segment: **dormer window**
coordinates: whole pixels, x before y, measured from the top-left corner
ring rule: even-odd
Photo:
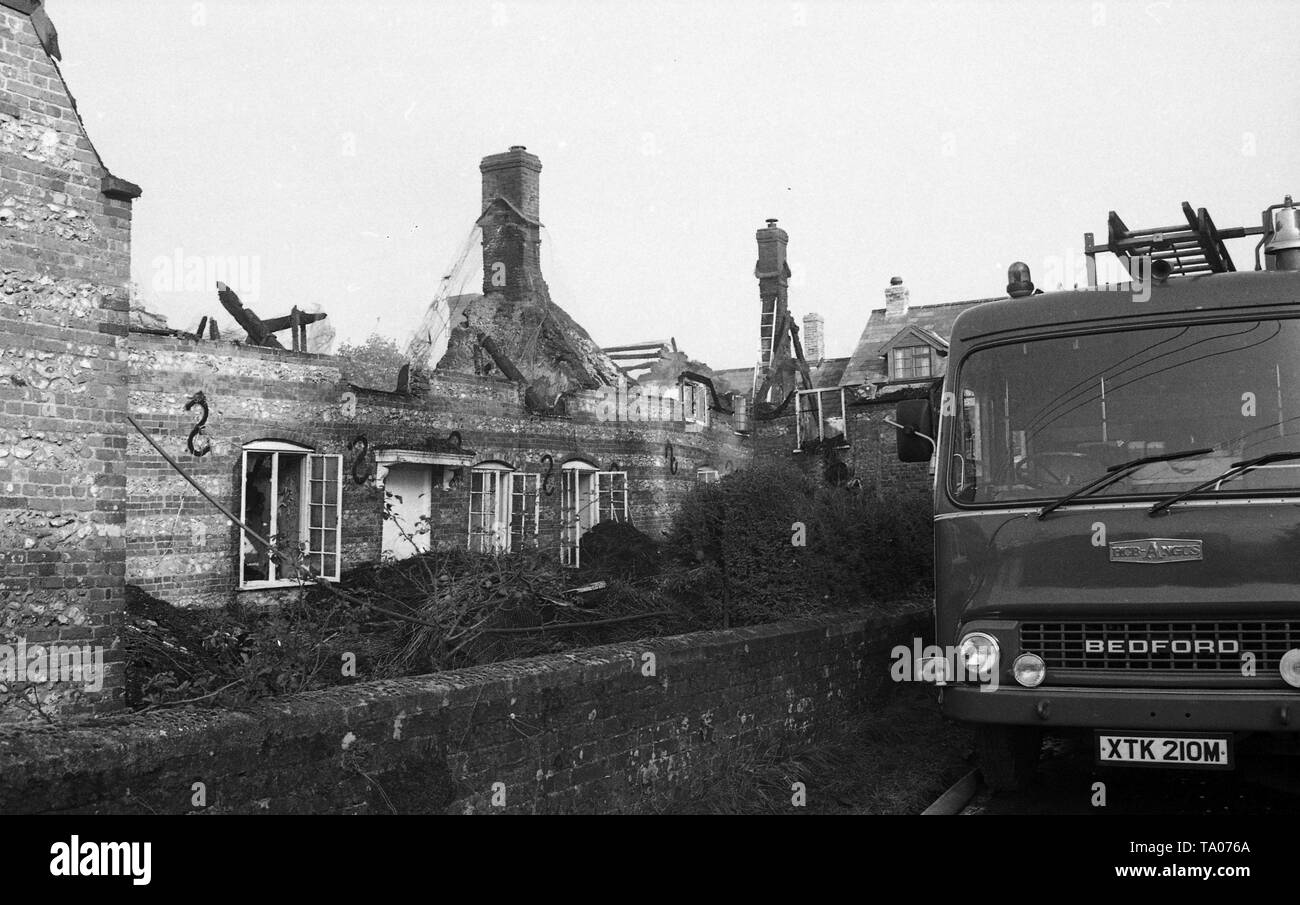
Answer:
[[[914,345],[893,348],[891,355],[891,380],[923,379],[931,377],[933,373],[933,349],[927,345]]]

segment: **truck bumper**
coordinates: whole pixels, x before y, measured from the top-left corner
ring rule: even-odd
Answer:
[[[978,686],[953,686],[943,688],[942,705],[944,715],[967,722],[1028,725],[1062,728],[1073,727],[1107,729],[1242,731],[1289,733],[1300,732],[1300,692],[1237,690],[1127,689],[1072,687],[1051,687],[1032,689],[1000,687],[995,691],[980,691]]]

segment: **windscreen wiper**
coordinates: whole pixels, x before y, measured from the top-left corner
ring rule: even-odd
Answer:
[[[1300,459],[1300,451],[1286,451],[1267,454],[1234,463],[1223,473],[1212,479],[1189,489],[1170,496],[1154,504],[1149,511],[1149,516],[1155,516],[1180,501],[1254,468],[1281,461]]]
[[[1042,520],[1050,513],[1069,504],[1078,498],[1103,488],[1122,479],[1141,466],[1158,462],[1169,461],[1201,455],[1205,455],[1214,451],[1211,447],[1141,457],[1109,467],[1104,474],[1045,507],[1038,513],[1038,519]]]

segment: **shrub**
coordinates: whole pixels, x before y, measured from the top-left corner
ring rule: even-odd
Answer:
[[[846,488],[819,486],[795,467],[780,464],[750,467],[698,488],[683,503],[667,542],[669,555],[681,566],[694,564],[694,586],[706,608],[716,609],[723,625],[747,624],[913,593],[932,580],[931,502],[923,491],[888,487]]]

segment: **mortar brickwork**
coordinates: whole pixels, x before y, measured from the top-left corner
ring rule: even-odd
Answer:
[[[688,803],[726,766],[770,742],[806,738],[869,711],[888,682],[890,649],[927,631],[928,614],[858,614],[813,617],[777,624],[614,645],[402,680],[363,683],[264,703],[247,712],[163,711],[116,717],[92,730],[33,724],[0,728],[0,813],[321,813],[410,813],[586,813],[643,812]],[[201,782],[206,806],[195,806],[196,784]],[[653,654],[654,675],[646,675],[647,654]],[[810,780],[809,800],[820,792]]]
[[[717,413],[709,427],[697,430],[685,423],[596,420],[614,414],[593,395],[575,400],[574,415],[555,419],[528,414],[518,385],[494,378],[434,371],[424,396],[409,396],[350,387],[334,357],[132,333],[129,354],[129,398],[132,415],[207,490],[238,514],[241,452],[244,443],[269,438],[288,440],[344,457],[342,536],[344,569],[380,558],[385,487],[376,480],[374,448],[382,445],[420,447],[429,437],[444,438],[455,430],[479,461],[500,460],[525,473],[544,474],[543,455],[552,456],[554,493],[540,496],[539,548],[560,556],[560,464],[577,457],[628,472],[629,522],[654,538],[669,528],[673,509],[694,484],[696,467],[735,468],[748,463],[750,451],[724,414]],[[229,599],[238,586],[237,529],[183,480],[137,433],[127,437],[127,581],[177,604],[216,604]],[[433,489],[430,538],[440,547],[468,545],[469,481],[462,477],[447,490]],[[198,414],[184,411],[185,402],[200,389],[210,405],[205,431],[212,452],[195,458],[186,445]],[[369,450],[357,470],[367,481],[358,485],[351,477],[356,454],[347,444],[364,434]],[[665,451],[670,442],[678,470],[671,473]]]
[[[125,365],[121,342],[127,328],[131,200],[139,190],[111,175],[90,143],[61,74],[27,11],[0,5],[0,327],[0,609],[0,644],[104,646],[106,677],[101,691],[88,692],[81,683],[0,682],[0,715],[31,712],[33,704],[48,712],[101,711],[120,706],[122,683],[119,643],[125,560]],[[43,34],[53,48],[52,29]]]

